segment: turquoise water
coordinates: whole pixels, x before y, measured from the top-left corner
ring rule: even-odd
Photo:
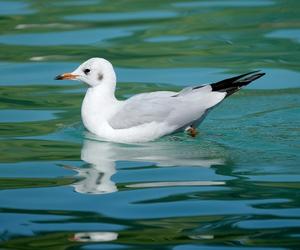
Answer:
[[[0,1],[0,150],[0,249],[144,249],[192,250],[205,249],[300,249],[300,171],[299,166],[300,50],[300,2],[295,0],[231,1],[108,1],[103,0],[73,1]],[[80,108],[85,89],[81,83],[52,80],[57,74],[70,71],[86,59],[97,56],[107,58],[115,65],[118,76],[117,97],[122,99],[140,92],[159,90],[178,90],[185,86],[212,82],[238,74],[257,69],[267,72],[265,76],[225,101],[211,112],[200,128],[200,135],[194,139],[182,134],[165,137],[155,142],[129,145],[95,141],[93,136],[84,130],[80,117]]]

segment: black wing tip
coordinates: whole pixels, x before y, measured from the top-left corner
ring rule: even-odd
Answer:
[[[260,75],[261,78],[262,76],[266,75],[266,73],[265,72],[257,73],[257,75]],[[259,71],[260,72],[260,71]]]
[[[241,80],[242,79],[246,79],[251,78],[251,77],[256,75],[260,75],[260,77],[266,74],[266,73],[260,71],[262,70],[256,70],[254,71],[253,71],[243,74],[237,76],[232,78],[226,79],[224,80],[227,81],[225,80],[236,79],[232,82],[237,82]],[[244,77],[249,76],[246,78]]]
[[[243,87],[249,84],[253,81],[265,75],[266,73],[259,71],[261,70],[256,70],[230,78],[211,84],[212,90],[213,91],[223,92],[227,92],[227,96],[228,96],[239,90]]]
[[[245,78],[239,79],[235,82],[244,82],[242,81],[249,82],[246,84],[248,84],[257,79],[265,75],[267,73],[259,71],[254,71],[253,73],[249,74],[249,76]]]

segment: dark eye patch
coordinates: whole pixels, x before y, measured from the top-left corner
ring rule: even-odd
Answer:
[[[86,75],[92,70],[89,69],[84,69],[83,71]]]

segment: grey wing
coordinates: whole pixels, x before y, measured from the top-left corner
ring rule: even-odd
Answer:
[[[109,120],[109,124],[115,129],[123,129],[132,127],[140,125],[151,122],[163,122],[173,109],[175,102],[170,97],[178,93],[174,92],[168,91],[161,91],[159,92],[155,92],[135,95],[124,102],[120,110]]]
[[[123,105],[120,109],[109,121],[110,125],[115,129],[124,129],[152,122],[167,122],[170,126],[174,126],[177,130],[186,126],[192,124],[200,119],[206,112],[210,108],[214,106],[222,100],[223,100],[226,94],[218,92],[213,92],[210,85],[207,85],[200,88],[194,88],[188,87],[179,92],[164,91],[141,94],[135,96],[125,101]]]

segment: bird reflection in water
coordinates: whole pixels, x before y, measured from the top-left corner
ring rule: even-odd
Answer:
[[[224,158],[224,149],[214,144],[214,150],[218,150],[213,152],[204,146],[201,146],[189,144],[179,145],[169,141],[165,142],[157,142],[142,144],[135,144],[131,145],[119,144],[108,142],[103,142],[89,139],[85,139],[81,152],[81,158],[89,166],[75,167],[67,167],[78,173],[79,181],[72,185],[76,192],[90,194],[104,194],[119,191],[116,185],[111,179],[116,172],[116,161],[122,161],[145,162],[153,162],[158,166],[162,167],[171,166],[185,166],[210,167],[213,165],[223,165],[225,161]],[[223,181],[166,181],[160,182],[149,182],[135,183],[126,185],[127,188],[146,188],[157,187],[180,186],[202,186],[225,185]],[[217,155],[222,152],[220,158],[212,157],[212,155]]]
[[[82,232],[78,233],[75,233],[73,237],[69,239],[72,241],[83,242],[107,242],[116,240],[118,237],[118,233],[112,232]]]

